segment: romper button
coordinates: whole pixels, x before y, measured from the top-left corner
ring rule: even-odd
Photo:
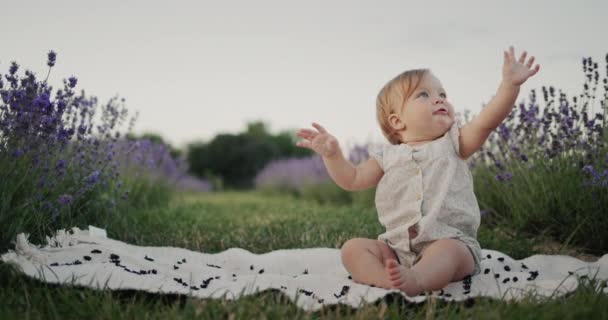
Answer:
[[[416,169],[416,174],[420,174],[420,172],[421,172],[419,168]]]
[[[417,200],[421,200],[421,195],[419,192],[417,195],[417,199],[416,197]]]

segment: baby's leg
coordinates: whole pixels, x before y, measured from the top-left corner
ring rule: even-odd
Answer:
[[[378,240],[362,238],[355,238],[347,241],[341,248],[341,254],[342,262],[345,267],[351,274],[354,281],[365,284],[378,286],[384,288],[392,288],[391,284],[385,271],[384,261],[391,259],[397,259],[391,248],[383,242]]]
[[[400,265],[395,261],[388,261],[386,264],[386,271],[389,276],[393,288],[399,288],[409,296],[414,296],[424,291],[430,291],[442,289],[451,282],[461,280],[474,271],[474,261],[472,256],[465,244],[458,240],[454,239],[441,239],[434,242],[424,249],[421,259],[410,269]]]

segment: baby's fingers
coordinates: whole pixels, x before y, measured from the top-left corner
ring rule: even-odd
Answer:
[[[525,51],[524,50],[520,57],[518,61],[519,63],[524,64],[526,56],[527,56],[527,52]]]
[[[534,75],[539,71],[540,67],[540,65],[538,64],[536,64],[535,68],[530,71],[529,76],[530,77]]]
[[[515,61],[516,60],[515,55],[514,47],[512,46],[510,46],[509,49],[509,57],[511,61]]]
[[[535,57],[533,56],[531,57],[530,57],[527,64],[525,65],[529,68],[531,68],[535,59]]]
[[[504,62],[505,64],[509,64],[513,62],[512,61],[510,54],[506,51],[502,51],[504,52]]]
[[[296,142],[296,146],[302,147],[306,148],[311,149],[311,142],[308,140],[301,140]]]
[[[296,132],[296,135],[303,138],[313,138],[318,134],[317,132],[310,129],[300,129],[300,130]]]
[[[314,127],[321,133],[325,133],[327,132],[326,129],[317,123],[313,122],[312,125]]]

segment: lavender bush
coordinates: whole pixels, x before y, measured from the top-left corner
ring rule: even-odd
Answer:
[[[34,72],[27,70],[21,76],[19,72],[20,66],[12,61],[7,73],[0,77],[0,247],[5,248],[16,233],[25,231],[31,234],[33,238],[40,237],[55,229],[90,223],[104,226],[111,219],[122,218],[116,213],[122,208],[142,206],[141,197],[130,197],[131,188],[138,183],[139,188],[136,194],[143,194],[156,188],[158,184],[140,184],[136,178],[121,182],[121,165],[118,157],[122,127],[127,124],[130,131],[138,115],[130,117],[122,99],[115,97],[100,106],[96,97],[86,95],[84,91],[76,92],[77,78],[73,76],[63,80],[63,87],[55,91],[47,82],[52,68],[56,62],[56,53],[52,51],[47,54],[48,71],[43,81],[39,80]]]
[[[145,202],[155,206],[153,202],[163,198],[162,203],[167,203],[171,194],[169,190],[207,192],[213,190],[211,185],[208,181],[189,175],[187,161],[183,155],[174,160],[168,147],[161,143],[155,143],[148,139],[136,139],[132,140],[121,140],[114,143],[120,175],[123,180],[128,180],[132,190],[131,197],[137,196],[140,202]],[[168,191],[150,192],[150,185],[155,186],[161,190],[166,189]],[[122,180],[117,183],[121,186]]]
[[[256,176],[254,180],[256,188],[261,189],[268,188],[287,191],[296,193],[301,191],[305,186],[322,184],[330,182],[330,178],[326,170],[321,158],[315,155],[310,157],[302,158],[289,158],[272,161],[265,166]]]
[[[42,234],[51,226],[70,222],[85,214],[100,216],[96,213],[112,205],[110,197],[102,197],[103,190],[116,178],[116,168],[112,163],[113,155],[104,140],[112,140],[120,136],[118,128],[127,118],[127,112],[123,105],[124,100],[114,98],[99,108],[97,98],[74,92],[78,81],[74,76],[63,81],[63,88],[56,91],[53,97],[53,88],[46,83],[56,59],[56,53],[52,51],[48,53],[47,65],[49,69],[45,79],[40,81],[32,71],[25,70],[23,77],[18,74],[19,64],[12,62],[7,73],[0,81],[0,186],[3,204],[0,208],[0,224],[2,228],[2,245],[20,228],[29,232]],[[99,111],[101,119],[98,124],[94,119]]]
[[[471,158],[470,165],[474,172],[477,196],[482,208],[489,212],[485,223],[497,223],[506,221],[518,230],[536,234],[542,232],[564,242],[584,246],[591,250],[605,251],[608,246],[608,240],[602,235],[608,224],[608,217],[605,213],[608,203],[606,184],[608,179],[608,140],[606,123],[608,96],[608,78],[602,78],[603,94],[598,96],[597,89],[600,84],[599,65],[590,58],[583,58],[584,85],[582,93],[569,99],[566,94],[552,87],[542,87],[542,108],[539,104],[535,90],[531,91],[527,102],[519,103],[504,122],[492,133],[483,148]],[[593,111],[599,100],[599,110]],[[608,54],[606,58],[608,73]]]
[[[321,203],[337,203],[348,204],[353,203],[369,207],[373,205],[373,190],[352,193],[344,190],[337,186],[330,178],[321,158],[317,154],[310,157],[300,158],[289,158],[272,161],[261,170],[256,176],[254,180],[256,189],[266,193],[287,193],[299,197],[314,200]],[[367,149],[365,146],[356,146],[349,152],[348,157],[351,162],[356,164],[368,158]]]

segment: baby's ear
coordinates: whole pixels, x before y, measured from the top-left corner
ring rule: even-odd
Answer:
[[[401,130],[405,129],[405,123],[401,120],[397,114],[393,113],[389,115],[388,120],[389,123],[391,127],[395,130]]]

